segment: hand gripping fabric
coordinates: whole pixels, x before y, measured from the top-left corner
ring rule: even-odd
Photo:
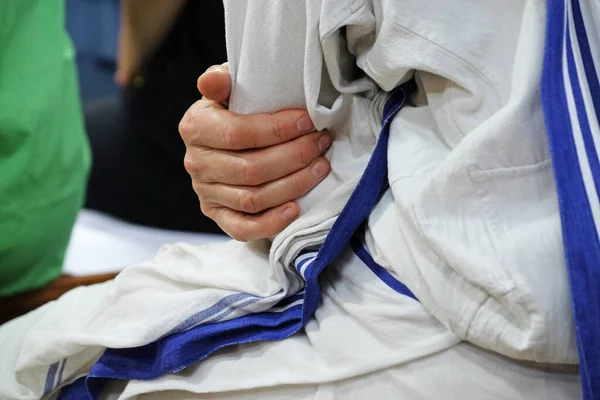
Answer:
[[[172,372],[177,372],[200,361],[218,349],[228,346],[257,341],[282,340],[299,331],[313,315],[319,303],[321,292],[318,282],[319,274],[349,245],[350,241],[377,202],[382,191],[387,185],[387,150],[391,122],[406,102],[407,97],[414,87],[412,81],[393,90],[385,105],[380,135],[372,156],[357,186],[318,251],[300,253],[295,263],[297,270],[305,279],[304,291],[283,300],[271,310],[226,321],[200,325],[182,332],[173,334],[141,347],[125,349],[107,349],[91,370],[87,377],[80,379],[62,390],[60,399],[65,400],[98,399],[107,379],[125,379],[150,380]],[[410,297],[415,298],[408,288],[398,282],[393,282],[393,277],[374,262],[355,239],[353,247],[359,257],[382,279],[393,288]],[[50,368],[46,391],[50,392],[61,383],[55,378],[56,372],[62,370],[68,359]]]

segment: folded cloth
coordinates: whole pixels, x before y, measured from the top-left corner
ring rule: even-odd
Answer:
[[[299,202],[304,214],[273,240],[269,258],[277,273],[285,271],[305,244],[318,244],[346,202],[372,150],[377,130],[372,127],[383,106],[381,94],[415,77],[419,91],[413,107],[406,107],[392,122],[388,153],[388,180],[390,188],[371,214],[366,234],[367,246],[376,261],[398,276],[431,314],[460,338],[491,351],[516,359],[545,363],[578,363],[569,295],[569,286],[561,240],[561,223],[539,90],[543,65],[546,18],[546,2],[411,0],[314,0],[274,2],[266,9],[261,1],[225,1],[228,53],[233,81],[230,109],[237,112],[272,112],[283,108],[306,107],[318,129],[327,128],[335,137],[328,154],[333,172]]]
[[[62,396],[65,400],[88,398],[92,400],[99,398],[104,387],[104,379],[153,379],[170,372],[177,372],[199,361],[220,348],[256,341],[281,340],[298,332],[314,314],[320,300],[319,276],[342,252],[359,227],[364,222],[375,205],[387,182],[387,146],[391,121],[404,104],[414,85],[412,81],[395,90],[387,101],[384,108],[381,134],[370,161],[348,202],[336,220],[323,243],[317,251],[302,251],[295,261],[295,269],[305,283],[301,293],[286,293],[283,299],[266,311],[220,322],[233,308],[219,309],[220,313],[213,318],[210,312],[204,311],[201,317],[197,314],[180,324],[175,330],[187,329],[179,333],[172,333],[161,339],[145,346],[129,349],[107,349],[91,369],[85,382],[77,381],[78,390],[70,389]],[[391,277],[383,268],[374,263],[366,251],[359,245],[355,243],[356,252],[385,279]],[[240,307],[261,300],[256,297],[239,294],[224,298],[216,304],[226,302],[233,296]],[[55,387],[54,375],[59,366],[55,364],[48,371],[46,393],[50,393]],[[400,283],[391,283],[402,293],[414,298],[413,293]],[[60,364],[64,365],[69,359],[65,359]]]
[[[442,0],[317,0],[265,2],[251,0],[226,2],[228,47],[234,85],[230,105],[235,112],[270,112],[281,108],[306,107],[318,128],[329,128],[335,139],[328,154],[333,173],[300,201],[303,215],[273,240],[246,244],[230,243],[198,247],[181,244],[164,248],[153,261],[127,268],[114,282],[76,290],[0,329],[0,398],[38,398],[49,387],[49,396],[91,371],[106,349],[169,350],[168,340],[211,320],[213,328],[272,310],[276,305],[299,311],[291,295],[304,291],[305,310],[320,296],[306,287],[301,273],[324,242],[353,191],[374,150],[386,92],[414,78],[418,87],[416,95],[391,123],[387,154],[387,188],[367,218],[364,245],[373,262],[371,268],[346,249],[319,275],[321,302],[303,330],[285,340],[225,349],[177,373],[170,372],[150,381],[128,380],[123,398],[135,398],[135,393],[180,390],[202,394],[290,385],[326,385],[398,367],[417,368],[416,360],[454,353],[462,339],[496,354],[538,365],[576,365],[578,361],[561,235],[558,203],[539,92],[544,54],[546,11],[569,3],[460,0],[459,4]],[[572,383],[555,374],[526,382],[513,375],[488,397],[518,398],[512,388],[536,398],[573,398]],[[392,289],[370,271],[383,270],[403,283],[421,303]],[[499,364],[481,356],[478,375],[487,377]],[[420,399],[440,392],[420,381]],[[268,322],[285,330],[290,326],[281,317],[278,313]],[[153,375],[155,353],[150,353],[144,374]],[[548,390],[552,386],[571,393],[562,397]],[[393,390],[394,394],[412,393],[405,385]],[[168,357],[184,359],[188,347]],[[469,362],[458,356],[457,373]],[[448,397],[459,397],[459,387]],[[198,354],[175,367],[190,363]],[[156,370],[167,369],[158,361]],[[211,344],[203,339],[203,351]]]

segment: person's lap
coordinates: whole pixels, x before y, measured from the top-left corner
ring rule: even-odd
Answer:
[[[510,400],[540,398],[551,400],[579,399],[581,395],[577,368],[559,367],[560,372],[545,371],[486,352],[459,340],[425,312],[418,302],[393,291],[347,252],[322,280],[323,298],[315,317],[302,332],[284,341],[246,344],[217,353],[180,373],[167,375],[153,382],[131,381],[124,387],[113,387],[114,394],[121,392],[119,399],[170,399],[179,400],[196,398],[217,399],[334,399],[362,399],[366,398],[397,399],[399,395],[413,400],[438,398],[457,399],[469,398]]]
[[[214,400],[237,399],[362,399],[371,398],[379,400],[405,398],[413,400],[446,399],[493,399],[522,400],[537,399],[554,400],[581,399],[581,392],[578,374],[574,372],[551,372],[522,365],[481,350],[464,342],[443,351],[416,360],[387,367],[377,371],[331,382],[318,383],[261,385],[243,390],[221,391],[204,390],[201,379],[194,390],[187,389],[155,391],[146,382],[114,382],[105,393],[106,399],[173,400],[209,399]],[[265,374],[277,374],[278,366],[286,362],[283,358],[279,364],[265,365],[261,371]],[[241,348],[233,353],[240,359],[247,356]],[[237,380],[241,376],[230,374],[228,379]]]
[[[257,343],[246,348],[241,359],[235,353],[235,349],[216,353],[188,369],[181,375],[172,375],[177,379],[211,370],[210,381],[215,390],[232,390],[286,383],[334,381],[414,359],[457,343],[457,339],[425,312],[418,302],[393,291],[382,282],[356,257],[349,252],[340,260],[322,280],[323,295],[321,304],[315,316],[306,327],[305,332],[275,344]],[[188,306],[194,301],[189,295],[191,287],[177,288],[184,285],[185,276],[181,275],[182,283],[160,278],[154,281],[155,289],[149,290],[156,269],[149,268],[144,279],[144,270],[130,271],[130,276],[123,273],[119,280],[134,279],[139,290],[137,301],[127,303],[128,294],[111,296],[127,286],[111,282],[105,285],[78,289],[40,311],[21,318],[0,329],[0,347],[6,348],[7,340],[14,341],[14,332],[19,331],[19,342],[9,346],[14,351],[24,345],[32,352],[18,360],[21,367],[33,359],[42,366],[70,356],[64,377],[68,380],[86,371],[75,367],[79,362],[81,366],[98,355],[78,359],[77,353],[86,348],[94,348],[111,343],[115,346],[126,346],[127,338],[119,339],[127,330],[134,336],[146,337],[148,332],[161,336],[167,332],[157,332],[157,326],[150,326],[152,304],[143,305],[148,311],[134,310],[132,306],[160,296],[168,302],[167,296],[177,297]],[[170,375],[149,382],[159,388],[163,382],[171,386]],[[229,375],[248,375],[246,380],[230,380]],[[183,271],[169,271],[167,263],[163,262],[166,273],[176,276]],[[240,262],[236,269],[251,269],[249,263]],[[34,332],[21,327],[30,324],[36,319]],[[60,347],[64,354],[48,355]],[[278,374],[270,374],[265,371],[277,367]],[[263,274],[256,267],[250,274]],[[215,267],[216,271],[228,276],[224,270]],[[409,332],[402,340],[398,339],[403,332]],[[182,269],[190,269],[184,263],[180,263]],[[240,253],[238,258],[247,257],[246,253]],[[140,345],[134,339],[130,345]],[[126,326],[137,327],[134,332]],[[174,311],[173,316],[184,317]],[[38,344],[42,336],[47,340]],[[108,306],[115,303],[126,306]]]
[[[106,398],[133,398],[136,394],[155,393],[142,398],[184,399],[194,397],[190,393],[214,393],[206,398],[330,398],[364,398],[368,395],[383,398],[404,395],[412,399],[445,398],[462,398],[474,393],[482,393],[478,398],[526,399],[531,398],[564,399],[578,398],[579,388],[577,375],[552,374],[535,370],[481,351],[459,341],[423,309],[419,303],[391,289],[348,251],[328,271],[320,282],[323,289],[322,302],[314,317],[302,332],[282,341],[247,344],[225,349],[176,374],[169,374],[151,381],[130,381],[124,391],[117,383],[110,386],[115,392]],[[80,319],[82,324],[92,323],[96,313],[106,312],[104,306],[81,317],[73,306],[74,301],[93,303],[116,288],[110,283],[81,289],[71,295],[75,300],[53,303],[0,329],[0,347],[18,349],[34,327],[37,331],[63,318]],[[0,375],[8,374],[7,364],[16,365],[20,355],[17,351],[2,361]],[[78,334],[81,344],[91,348],[99,340]],[[74,373],[67,367],[65,374],[71,381],[85,371]],[[166,282],[163,288],[168,291],[174,282]],[[60,334],[60,329],[55,329],[53,335]],[[129,318],[135,323],[136,315]]]

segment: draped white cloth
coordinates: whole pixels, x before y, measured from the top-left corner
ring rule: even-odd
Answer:
[[[206,322],[230,320],[270,309],[282,299],[302,290],[303,282],[294,267],[300,251],[321,244],[360,177],[376,143],[386,92],[414,77],[419,87],[413,106],[404,108],[393,122],[388,151],[388,181],[390,185],[367,220],[366,245],[374,260],[413,291],[420,303],[389,288],[348,250],[322,276],[322,303],[304,331],[280,342],[247,344],[223,350],[182,371],[151,380],[114,383],[107,398],[191,398],[193,393],[212,393],[205,398],[339,398],[472,398],[518,398],[575,399],[581,395],[577,376],[566,372],[577,360],[556,194],[539,95],[546,19],[544,1],[412,0],[226,0],[227,45],[234,84],[230,106],[237,113],[265,112],[294,107],[307,108],[318,128],[328,128],[336,139],[327,155],[333,167],[329,177],[300,201],[304,214],[271,242],[214,244],[201,247],[183,244],[164,247],[154,260],[127,268],[114,282],[75,290],[36,311],[0,328],[0,399],[30,399],[57,395],[61,387],[88,373],[105,348],[138,347]]]

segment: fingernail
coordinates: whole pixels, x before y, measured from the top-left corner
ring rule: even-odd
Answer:
[[[218,65],[214,65],[210,67],[204,72],[210,72],[217,71],[222,72],[224,71],[222,66]]]
[[[320,137],[318,141],[318,146],[321,153],[325,151],[331,145],[332,141],[332,139],[330,135],[326,133],[325,133],[320,136]]]
[[[307,133],[313,130],[314,129],[314,125],[312,121],[309,116],[302,116],[297,122],[297,129],[299,133]]]
[[[283,212],[283,216],[284,220],[291,220],[297,217],[297,212],[294,208],[290,207]]]
[[[320,178],[321,177],[328,173],[329,169],[328,163],[323,160],[320,160],[315,163],[313,167],[313,171],[314,175]]]

